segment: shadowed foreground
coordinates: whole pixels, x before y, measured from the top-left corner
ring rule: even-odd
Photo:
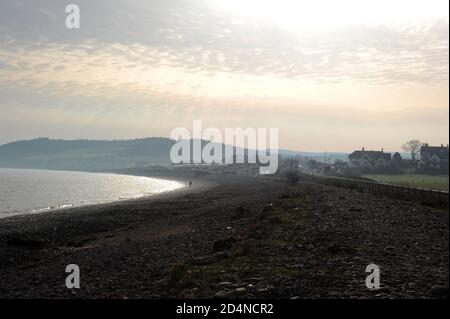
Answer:
[[[288,186],[285,181],[270,178],[218,177],[206,177],[217,184],[199,191],[194,189],[154,199],[147,199],[38,215],[0,220],[0,297],[7,298],[74,298],[171,298],[175,297],[190,298],[381,298],[439,298],[448,296],[448,211],[435,209],[355,191],[310,183]],[[376,263],[381,269],[381,290],[370,291],[365,287],[366,265]],[[76,263],[81,269],[81,289],[70,290],[65,287],[65,266]]]

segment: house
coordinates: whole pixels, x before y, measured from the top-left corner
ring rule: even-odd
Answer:
[[[403,165],[403,160],[400,154],[401,153],[396,152],[392,157],[392,161],[395,168],[400,169]]]
[[[418,168],[420,169],[432,171],[448,171],[449,165],[448,158],[449,160],[449,146],[444,146],[442,143],[441,146],[429,146],[428,144],[424,144],[420,150],[420,160],[418,163]]]
[[[390,153],[385,153],[383,150],[379,151],[366,151],[363,147],[362,150],[355,151],[349,155],[349,163],[350,167],[355,168],[366,170],[376,170],[385,169],[391,167],[392,162]]]
[[[343,176],[351,176],[358,175],[358,170],[353,168],[350,168],[348,162],[338,159],[336,159],[335,162],[331,168],[331,173],[336,175]]]

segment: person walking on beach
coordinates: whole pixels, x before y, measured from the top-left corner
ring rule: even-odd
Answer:
[[[192,185],[192,181],[189,181],[189,187],[193,186]]]

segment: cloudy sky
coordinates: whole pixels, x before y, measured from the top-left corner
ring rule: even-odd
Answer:
[[[43,136],[58,138],[130,138],[152,136],[168,136],[174,127],[191,128],[193,119],[201,119],[205,127],[278,127],[280,147],[308,151],[348,151],[361,148],[396,150],[408,139],[416,138],[434,144],[448,143],[449,116],[449,31],[448,0],[339,0],[296,1],[286,0],[1,0],[0,5],[0,143]],[[79,4],[81,12],[81,29],[67,29],[65,7],[71,3]]]

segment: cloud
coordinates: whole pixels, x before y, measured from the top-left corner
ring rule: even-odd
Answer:
[[[145,123],[151,123],[161,133],[180,123],[186,123],[195,116],[202,116],[211,122],[263,126],[275,125],[292,128],[291,141],[299,133],[294,118],[301,118],[300,124],[314,132],[313,123],[323,131],[325,127],[334,127],[347,137],[352,134],[343,132],[351,127],[365,131],[361,124],[369,122],[371,128],[391,126],[394,132],[396,124],[405,127],[401,114],[405,114],[412,127],[423,127],[426,118],[430,123],[438,119],[439,127],[448,129],[448,122],[441,122],[436,114],[448,114],[448,16],[396,24],[352,25],[330,28],[292,30],[272,22],[232,15],[206,0],[126,0],[77,0],[81,8],[81,30],[65,29],[65,7],[70,1],[18,0],[0,2],[0,111],[7,115],[7,109],[25,110],[43,122],[46,116],[37,114],[59,114],[56,119],[76,119],[77,123],[85,123],[85,131],[95,132],[86,127],[95,119],[107,126],[124,128],[120,132],[125,135],[126,122],[138,116],[142,135]],[[394,114],[385,111],[394,107]],[[415,92],[421,92],[423,97],[417,97]],[[20,114],[14,118],[20,124]],[[434,110],[429,117],[429,107]],[[366,136],[374,133],[371,129]]]
[[[12,53],[27,51],[38,54],[41,49],[58,49],[61,55],[79,53],[82,59],[107,50],[118,59],[130,59],[129,67],[167,66],[184,69],[188,72],[203,72],[211,74],[219,72],[258,76],[270,76],[295,80],[304,79],[319,82],[359,81],[373,83],[409,82],[429,84],[448,83],[448,18],[428,20],[420,23],[386,26],[350,26],[334,29],[307,32],[303,34],[293,33],[273,24],[257,24],[251,20],[237,20],[219,11],[203,1],[154,1],[150,4],[146,1],[115,1],[80,1],[83,25],[80,31],[73,32],[64,28],[64,2],[40,1],[38,5],[27,1],[8,2],[3,3],[1,24],[4,42]],[[0,63],[9,62],[2,59]]]

